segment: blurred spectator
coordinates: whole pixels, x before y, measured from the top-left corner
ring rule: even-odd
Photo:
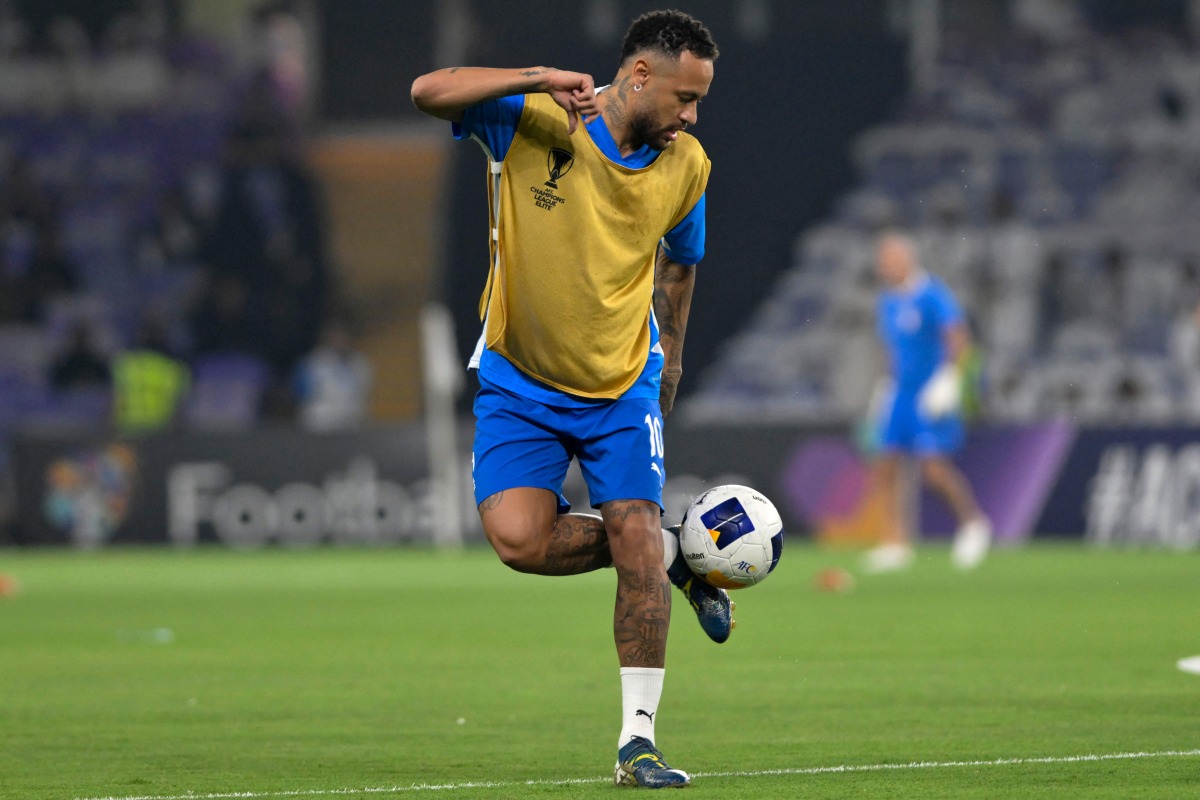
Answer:
[[[24,283],[34,256],[36,244],[35,226],[27,220],[13,215],[0,224],[0,255],[3,259],[4,270],[7,275]]]
[[[315,431],[345,430],[359,427],[366,420],[369,395],[373,379],[371,366],[365,356],[355,350],[348,328],[341,322],[332,322],[323,331],[321,344],[299,365],[296,377],[296,390],[300,422],[307,429]]]
[[[1184,373],[1194,378],[1200,377],[1200,303],[1184,314],[1176,321],[1172,334],[1170,346],[1171,354]]]
[[[287,156],[297,154],[299,146],[299,131],[288,118],[268,77],[261,74],[250,84],[242,98],[229,138],[227,156],[230,166],[245,167],[261,164],[276,163]]]
[[[85,388],[108,387],[111,378],[108,363],[96,346],[91,328],[86,322],[78,322],[72,330],[70,342],[66,350],[51,364],[50,383],[57,392],[64,392]]]
[[[49,197],[39,184],[27,159],[19,156],[11,160],[2,184],[3,190],[0,194],[0,221],[18,220],[36,226],[49,225],[52,221],[52,205]]]
[[[272,367],[284,375],[290,374],[299,360],[317,344],[320,330],[314,324],[316,303],[307,303],[302,295],[290,289],[281,279],[281,285],[267,288],[257,306],[262,308],[264,315],[262,323],[263,335],[259,351]],[[303,269],[303,261],[295,264],[297,270]]]
[[[27,45],[29,34],[25,24],[16,13],[14,8],[10,4],[6,3],[0,6],[0,57],[7,58],[21,55]]]
[[[1076,0],[1014,0],[1012,7],[1013,18],[1017,25],[1032,35],[1048,42],[1059,44],[1067,43],[1077,39],[1086,33],[1085,23]]]
[[[46,304],[54,297],[77,290],[79,284],[76,267],[68,258],[62,246],[57,228],[47,225],[39,228],[36,234],[35,247],[25,278],[29,300],[32,305],[27,312],[27,320],[43,319]]]
[[[251,309],[249,288],[241,277],[231,272],[219,274],[212,280],[192,318],[195,349],[199,353],[244,352],[258,353],[263,340],[263,332],[257,322],[259,315]]]
[[[1038,294],[1041,289],[1040,242],[1035,229],[1018,216],[1011,194],[1002,188],[991,196],[985,279],[986,293],[977,300],[984,332],[981,339],[1000,352],[1023,355],[1034,350],[1038,333]]]
[[[1100,322],[1113,326],[1114,330],[1120,331],[1132,323],[1129,306],[1128,265],[1125,251],[1119,244],[1113,243],[1104,249],[1102,255],[1102,277],[1093,301],[1097,304],[1096,310]]]
[[[3,229],[3,246],[0,252],[0,290],[6,295],[0,302],[0,320],[27,322],[38,322],[43,319],[48,302],[57,296],[74,291],[79,286],[75,267],[67,258],[61,245],[57,229],[48,224],[33,225],[28,222],[12,218]]]
[[[1183,378],[1183,395],[1180,411],[1182,416],[1191,421],[1200,419],[1200,302],[1194,308],[1179,316],[1174,325],[1170,339],[1170,354]]]
[[[298,119],[306,112],[309,92],[309,85],[307,45],[304,28],[295,14],[292,3],[285,0],[273,0],[258,8],[254,15],[258,49],[257,60],[262,64],[264,72],[271,82],[282,109],[293,119]]]
[[[133,347],[117,354],[113,361],[113,374],[115,423],[120,431],[127,434],[143,434],[169,427],[177,417],[190,385],[190,373],[186,365],[171,354],[166,344],[165,330],[161,321],[154,317],[147,317],[143,322],[138,343]]]
[[[99,58],[94,63],[91,76],[93,99],[98,107],[115,111],[120,111],[151,106],[166,96],[169,85],[169,75],[164,57],[144,20],[136,15],[123,15],[113,20],[105,33]]]
[[[1070,280],[1071,264],[1067,253],[1062,250],[1050,250],[1045,259],[1043,273],[1043,290],[1040,297],[1042,330],[1039,338],[1045,344],[1049,344],[1054,329],[1063,321],[1067,319],[1070,308],[1069,299],[1074,289]]]
[[[25,283],[22,277],[11,272],[6,262],[0,260],[0,324],[23,322],[25,318],[25,312],[28,304]]]
[[[159,199],[154,219],[139,236],[136,247],[138,263],[145,269],[153,269],[169,265],[187,264],[194,261],[199,251],[200,239],[200,225],[188,205],[186,193],[181,188],[175,187],[165,192]]]
[[[232,167],[228,163],[221,180],[216,213],[210,234],[206,239],[200,256],[218,273],[254,274],[258,272],[266,257],[266,234],[253,200],[245,170]],[[234,158],[232,143],[227,145],[226,162]]]

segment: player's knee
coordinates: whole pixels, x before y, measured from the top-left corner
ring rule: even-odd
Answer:
[[[628,566],[637,567],[644,563],[662,564],[663,543],[660,517],[656,513],[652,515],[637,515],[618,520],[606,519],[606,528],[614,565],[619,569]]]
[[[484,527],[487,538],[500,559],[507,567],[520,572],[535,572],[542,563],[545,556],[544,539],[533,520],[507,520],[500,522],[488,520]]]
[[[606,532],[610,539],[619,539],[627,543],[632,547],[649,546],[661,546],[662,529],[659,520],[645,520],[639,519],[627,521],[622,524],[614,524],[610,521],[606,521]]]
[[[530,546],[527,542],[513,544],[500,541],[493,540],[492,545],[503,564],[515,571],[526,573],[535,573],[542,562],[545,554],[539,548]]]

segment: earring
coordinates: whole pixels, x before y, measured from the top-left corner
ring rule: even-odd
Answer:
[[[640,91],[641,91],[643,85],[639,84],[635,84],[633,88],[635,92]]]

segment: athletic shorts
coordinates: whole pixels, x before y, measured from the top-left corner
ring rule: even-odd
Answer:
[[[917,392],[901,390],[894,392],[890,408],[885,406],[883,411],[880,443],[883,450],[908,453],[918,457],[954,454],[962,445],[965,434],[961,417],[956,414],[950,414],[936,419],[930,418],[921,413],[918,406]]]
[[[474,403],[476,424],[473,453],[473,479],[476,504],[499,491],[521,487],[545,488],[557,495],[560,514],[571,509],[561,490],[571,458],[578,458],[589,492],[591,505],[596,509],[609,500],[646,500],[662,506],[662,490],[665,477],[661,412],[658,400],[630,399],[598,402],[583,408],[551,407],[482,381]]]

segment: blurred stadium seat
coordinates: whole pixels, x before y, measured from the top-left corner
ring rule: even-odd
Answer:
[[[1059,413],[1073,413],[1084,421],[1158,422],[1196,418],[1194,364],[1168,356],[1177,321],[1185,319],[1200,298],[1195,268],[1200,250],[1194,171],[1200,160],[1199,120],[1182,113],[1196,100],[1200,53],[1174,36],[1146,33],[1118,38],[1092,32],[1057,47],[1009,32],[947,34],[935,88],[929,95],[912,94],[892,122],[868,130],[853,145],[860,179],[824,224],[800,234],[792,267],[783,273],[748,326],[730,339],[684,410],[694,422],[758,418],[760,414],[793,421],[834,421],[852,418],[866,408],[868,379],[846,380],[844,371],[877,372],[881,364],[856,350],[874,298],[868,251],[873,231],[889,224],[914,229],[928,266],[950,283],[964,301],[987,354],[988,414],[992,419],[1027,420]],[[808,351],[825,354],[819,361],[803,358]]]
[[[246,429],[252,427],[258,420],[261,403],[270,379],[270,373],[268,365],[254,355],[242,353],[222,353],[203,356],[193,364],[192,387],[185,414],[186,421],[196,429],[216,430]]]
[[[57,396],[45,385],[48,366],[76,323],[87,322],[102,353],[109,355],[131,344],[147,311],[164,318],[175,353],[196,363],[196,393],[185,419],[199,426],[249,426],[258,420],[262,396],[270,385],[286,386],[295,361],[313,345],[323,314],[324,260],[304,165],[296,148],[297,124],[270,78],[230,52],[230,43],[179,30],[166,31],[150,4],[134,13],[114,16],[101,31],[88,30],[73,16],[57,16],[40,29],[5,8],[0,13],[0,157],[0,380],[6,388],[0,401],[0,426],[7,430],[106,420],[107,403],[91,395]],[[209,320],[199,313],[217,274],[232,273],[245,282],[250,293],[238,319],[222,321],[254,351],[230,360],[223,342],[197,327]],[[282,306],[292,310],[291,327],[275,326],[267,337],[255,317]],[[49,266],[38,250],[40,237],[62,245]],[[294,264],[302,260],[309,274],[300,276]]]

